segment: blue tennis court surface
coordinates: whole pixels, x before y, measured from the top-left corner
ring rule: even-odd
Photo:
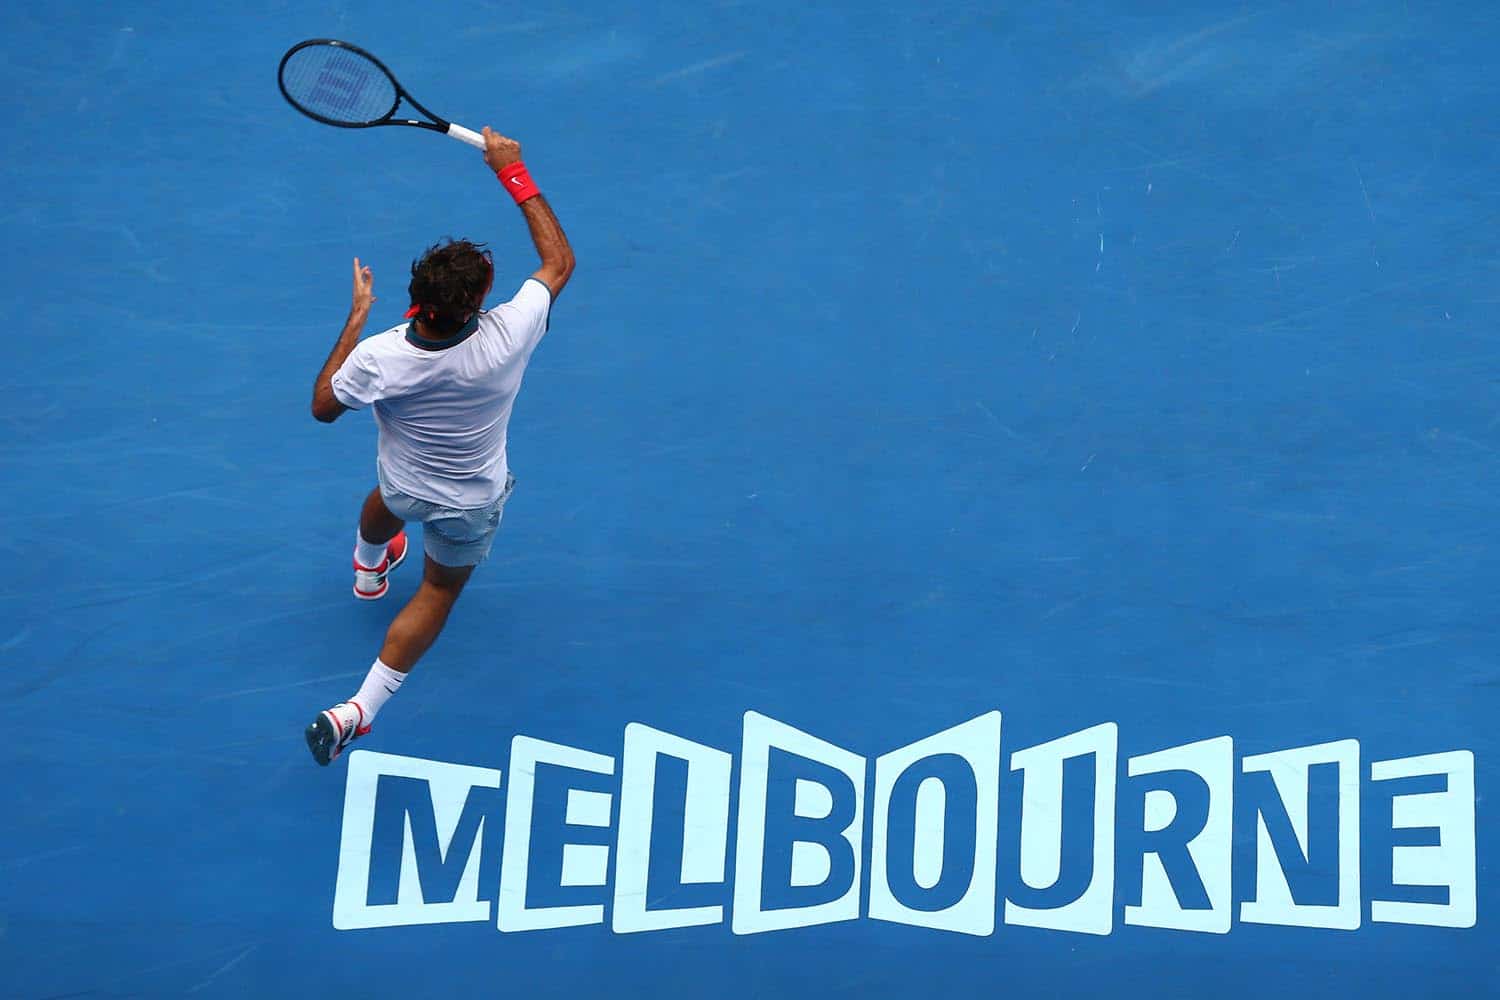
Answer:
[[[1500,994],[1494,926],[1500,636],[1497,632],[1497,140],[1496,11],[1476,3],[902,4],[269,4],[17,4],[0,10],[7,111],[4,291],[11,315],[0,462],[10,499],[0,653],[0,763],[7,777],[0,868],[0,996],[19,997],[336,994],[369,997],[1466,997]],[[437,644],[353,754],[319,769],[301,739],[311,715],[354,691],[417,573],[401,569],[385,602],[353,601],[348,556],[359,502],[374,483],[374,427],[362,413],[326,428],[309,418],[310,388],[347,311],[352,256],[374,267],[374,332],[400,321],[410,260],[448,234],[490,241],[504,298],[535,266],[522,220],[471,148],[417,129],[335,131],[296,115],[275,91],[276,60],[292,42],[321,35],[366,45],[434,112],[513,135],[570,236],[579,264],[529,372],[510,430],[517,485],[498,540]]]

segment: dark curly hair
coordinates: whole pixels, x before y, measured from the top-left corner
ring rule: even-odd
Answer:
[[[479,309],[493,282],[493,268],[491,255],[484,245],[450,238],[447,242],[431,246],[412,264],[409,291],[411,305],[418,308],[424,328],[440,336],[452,336],[461,328],[472,313]]]

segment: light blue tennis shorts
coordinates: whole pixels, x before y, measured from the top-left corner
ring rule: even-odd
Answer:
[[[452,508],[410,496],[389,486],[377,462],[379,486],[383,500],[393,515],[407,522],[420,521],[423,525],[424,551],[438,564],[451,567],[476,566],[488,556],[501,520],[505,504],[514,489],[515,477],[509,474],[501,495],[488,507],[473,509]]]

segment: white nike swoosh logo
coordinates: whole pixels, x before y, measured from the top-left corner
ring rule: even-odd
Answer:
[[[519,185],[523,184],[519,177],[513,177],[509,179],[513,183]]]

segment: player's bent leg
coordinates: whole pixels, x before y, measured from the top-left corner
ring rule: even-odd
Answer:
[[[514,481],[512,476],[501,495],[489,507],[470,510],[443,509],[424,519],[424,546],[426,550],[423,579],[418,591],[389,627],[379,661],[396,671],[406,673],[428,649],[441,630],[453,605],[476,566],[488,556]]]
[[[380,655],[380,661],[399,673],[407,673],[431,646],[444,626],[454,604],[473,571],[473,566],[450,567],[441,565],[428,556],[425,560],[423,580],[417,591],[389,627]]]
[[[362,507],[354,557],[354,597],[364,600],[377,600],[388,592],[388,574],[404,561],[408,547],[403,520],[390,510],[377,486],[367,497]]]
[[[436,640],[475,566],[488,555],[513,483],[511,479],[500,497],[488,508],[467,510],[413,506],[410,515],[424,520],[424,544],[427,549],[422,583],[388,629],[380,657],[375,660],[357,694],[320,714],[306,730],[307,744],[318,763],[325,765],[340,756],[350,742],[369,732],[372,721],[388,699],[400,689],[411,669]],[[381,507],[390,510],[382,496]]]
[[[404,527],[404,520],[390,511],[382,495],[380,488],[376,486],[366,498],[361,509],[359,530],[361,535],[373,544],[382,545],[393,539]]]
[[[437,638],[474,567],[445,567],[427,557],[422,584],[389,627],[381,652],[358,693],[350,699],[320,713],[307,728],[305,735],[310,751],[319,764],[326,765],[337,759],[354,740],[368,733],[375,715],[384,702],[399,689],[406,675]]]

